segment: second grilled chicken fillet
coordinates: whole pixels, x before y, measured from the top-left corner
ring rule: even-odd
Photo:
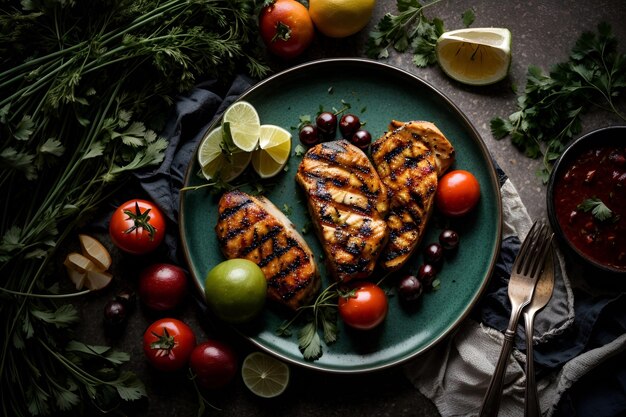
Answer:
[[[388,238],[387,225],[385,219],[388,209],[386,189],[368,158],[360,149],[344,140],[320,143],[308,150],[299,166],[296,179],[307,195],[308,207],[318,236],[324,249],[328,271],[336,280],[345,282],[369,276],[373,272],[377,260]]]
[[[433,210],[433,203],[438,179],[453,163],[455,154],[453,146],[433,123],[418,121],[406,122],[392,121],[388,132],[372,145],[372,156],[377,170],[388,191],[391,210],[387,220],[390,231],[389,241],[381,256],[380,263],[384,270],[394,271],[400,269],[410,257],[421,240],[428,220]]]
[[[245,258],[258,264],[266,277],[268,285],[268,298],[286,306],[294,310],[301,306],[309,304],[320,288],[321,282],[312,252],[302,237],[295,229],[290,221],[277,207],[264,197],[254,197],[238,190],[225,193],[219,201],[218,212],[219,217],[215,228],[221,250],[227,259]]]

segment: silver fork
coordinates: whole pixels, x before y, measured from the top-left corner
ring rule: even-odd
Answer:
[[[525,309],[523,313],[525,327],[527,352],[526,359],[526,371],[527,381],[525,397],[525,417],[540,417],[541,413],[538,399],[534,367],[533,340],[534,317],[536,313],[543,309],[547,305],[553,294],[555,277],[554,265],[554,255],[552,250],[550,250],[546,265],[536,286],[535,293],[531,302]]]
[[[523,243],[513,265],[508,288],[508,295],[512,308],[510,319],[504,335],[504,341],[496,367],[483,401],[480,413],[480,417],[497,416],[502,395],[504,375],[515,337],[517,325],[523,308],[531,301],[537,281],[541,273],[552,240],[553,234],[544,221],[537,221],[533,225]]]

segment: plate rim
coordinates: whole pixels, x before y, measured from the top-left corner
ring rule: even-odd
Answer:
[[[485,143],[475,127],[458,106],[443,93],[429,83],[418,76],[396,66],[367,58],[325,58],[305,62],[286,69],[264,79],[254,84],[237,97],[233,102],[245,100],[249,95],[280,78],[313,68],[349,64],[375,67],[379,70],[396,73],[413,81],[437,96],[453,111],[472,137],[484,159],[488,162],[487,168],[492,187],[496,192],[497,199],[495,203],[497,214],[495,250],[484,278],[474,297],[461,314],[437,337],[420,349],[394,360],[378,365],[348,369],[341,369],[319,366],[316,361],[296,360],[269,348],[253,338],[245,334],[235,326],[229,326],[231,330],[250,343],[263,351],[291,364],[311,370],[333,374],[356,374],[374,372],[390,368],[406,362],[427,352],[446,338],[467,318],[471,311],[483,294],[489,282],[497,261],[501,247],[503,214],[502,201],[499,179],[494,160],[489,152]],[[204,293],[199,281],[190,267],[191,263],[189,248],[185,239],[184,216],[184,194],[179,196],[178,213],[178,230],[185,260],[193,277],[194,286],[204,303]],[[201,140],[200,140],[193,153],[185,172],[183,185],[188,184]],[[215,117],[202,134],[202,138],[220,121],[221,117]]]

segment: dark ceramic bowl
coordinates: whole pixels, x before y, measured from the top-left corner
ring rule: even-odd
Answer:
[[[574,141],[564,152],[554,166],[549,181],[547,191],[547,209],[550,223],[560,243],[584,262],[601,271],[626,277],[626,258],[615,262],[607,258],[613,258],[626,251],[626,215],[617,216],[615,211],[621,211],[625,207],[615,207],[620,199],[623,203],[626,198],[626,163],[621,159],[616,159],[617,151],[608,159],[609,149],[619,148],[622,155],[626,155],[626,126],[613,126],[599,129],[586,134]],[[613,217],[600,222],[591,212],[592,204],[587,204],[589,211],[585,212],[579,205],[583,202],[591,203],[590,198],[600,199],[609,209],[613,205]],[[609,249],[599,249],[598,241],[613,242]],[[579,168],[585,166],[585,162],[580,162],[584,154],[587,159],[586,168],[577,172],[571,168],[576,164]],[[609,197],[608,190],[617,182],[621,183]],[[607,181],[602,181],[604,171]],[[619,239],[615,238],[620,231]],[[604,184],[612,184],[610,188]],[[567,173],[568,179],[564,179]]]

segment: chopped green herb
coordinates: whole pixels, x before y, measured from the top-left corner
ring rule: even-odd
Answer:
[[[301,229],[301,233],[303,234],[307,234],[309,231],[312,225],[311,221],[307,221],[303,227]]]
[[[474,21],[475,19],[475,15],[473,9],[469,9],[463,13],[462,16],[463,23],[465,27],[469,27]]]
[[[294,155],[298,157],[302,157],[306,152],[307,150],[301,144],[297,144],[294,150]]]

